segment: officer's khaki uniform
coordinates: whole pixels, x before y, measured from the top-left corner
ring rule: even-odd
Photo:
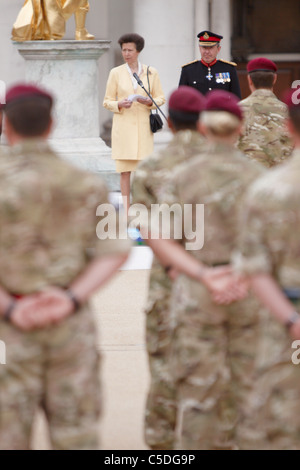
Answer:
[[[146,316],[146,336],[151,380],[146,407],[145,428],[145,441],[151,448],[164,449],[174,449],[174,434],[176,419],[176,400],[174,387],[170,375],[169,359],[170,335],[169,303],[172,283],[169,277],[158,260],[154,258],[151,270],[147,305],[145,310]],[[202,152],[205,144],[202,136],[194,131],[187,130],[176,133],[171,141],[165,149],[150,157],[138,165],[132,187],[133,203],[143,204],[151,215],[151,205],[163,203],[162,195],[174,169]],[[150,218],[143,222],[146,227],[150,222]]]
[[[21,295],[30,294],[50,285],[66,288],[86,267],[95,257],[126,252],[129,248],[128,241],[98,240],[96,234],[96,209],[99,204],[107,203],[107,190],[102,180],[95,176],[79,170],[57,157],[43,141],[32,140],[14,146],[8,156],[1,156],[0,167],[0,280],[1,286],[12,294]],[[0,319],[0,339],[6,343],[6,365],[0,365],[0,449],[29,449],[34,410],[40,405],[46,412],[52,445],[56,449],[93,449],[98,447],[97,425],[100,409],[99,358],[96,346],[96,330],[89,307],[86,305],[56,326],[30,332],[24,332]]]
[[[266,273],[272,274],[283,288],[300,288],[300,257],[299,246],[300,212],[299,204],[300,192],[299,184],[300,164],[300,150],[296,149],[287,163],[271,171],[252,185],[248,191],[242,211],[240,249],[235,258],[236,268],[240,271],[251,274]],[[241,438],[248,438],[245,443],[248,447],[279,450],[284,449],[300,449],[300,419],[299,415],[300,395],[300,387],[299,344],[292,346],[293,341],[286,330],[272,316],[268,316],[265,321],[261,345],[259,351],[259,361],[255,378],[256,388],[256,399],[251,401],[246,422],[247,428],[252,430],[251,434],[242,435]],[[300,301],[295,301],[295,309],[300,312]],[[291,357],[294,356],[294,364]]]
[[[172,346],[172,370],[175,375],[178,404],[177,449],[234,449],[239,447],[236,438],[236,430],[240,417],[243,412],[245,398],[252,386],[252,376],[254,367],[259,326],[259,313],[258,304],[252,296],[241,302],[236,302],[228,306],[219,306],[213,303],[210,295],[203,285],[181,274],[175,281],[172,296],[171,315],[176,326]],[[204,244],[202,248],[188,252],[207,266],[213,266],[230,263],[230,255],[236,244],[238,232],[238,213],[239,203],[247,187],[263,170],[258,164],[249,161],[239,152],[223,144],[211,144],[210,149],[200,158],[189,162],[185,168],[178,168],[176,176],[167,189],[169,203],[179,202],[185,210],[189,205],[204,204],[204,220],[197,220],[194,209],[193,214],[193,227],[200,231],[204,228]],[[188,243],[186,233],[183,226],[183,243]],[[181,225],[182,221],[175,217],[175,230],[177,224]]]
[[[277,98],[271,90],[265,89],[258,89],[245,99],[239,102],[244,114],[244,125],[243,134],[240,138],[238,144],[238,148],[250,158],[255,160],[267,167],[271,167],[280,164],[290,156],[292,151],[292,144],[285,125],[285,120],[287,117],[287,106]]]

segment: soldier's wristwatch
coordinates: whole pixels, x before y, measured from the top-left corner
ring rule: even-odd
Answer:
[[[73,305],[74,312],[76,312],[80,309],[81,305],[79,301],[71,289],[68,289],[65,291],[67,295],[71,301]]]
[[[13,311],[16,305],[16,302],[13,298],[10,303],[4,312],[3,317],[3,318],[6,322],[10,322]]]
[[[285,326],[288,330],[296,323],[300,320],[300,315],[297,311],[293,311],[289,318],[285,324]]]

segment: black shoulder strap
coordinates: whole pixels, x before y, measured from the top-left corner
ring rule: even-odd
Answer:
[[[149,74],[149,70],[150,66],[148,66],[147,69],[147,75],[148,87],[148,91],[150,95],[150,87]],[[156,112],[158,115],[158,111],[156,108]],[[152,110],[150,112],[152,115]]]
[[[148,91],[150,95],[150,89],[149,74],[149,67],[151,66],[148,66],[147,69],[147,75],[148,87]]]

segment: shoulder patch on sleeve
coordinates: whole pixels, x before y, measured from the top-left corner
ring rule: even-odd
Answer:
[[[238,65],[234,62],[224,60],[220,59],[218,60],[221,61],[221,62],[229,64],[233,66],[237,66]]]
[[[198,62],[198,59],[194,59],[196,60],[190,62],[183,65],[181,66],[184,67],[194,63]]]

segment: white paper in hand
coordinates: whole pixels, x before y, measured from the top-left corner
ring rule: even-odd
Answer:
[[[144,99],[146,99],[146,97],[138,94],[131,94],[133,95],[129,95],[127,99],[128,99],[128,100],[133,102],[138,100],[139,98]]]

